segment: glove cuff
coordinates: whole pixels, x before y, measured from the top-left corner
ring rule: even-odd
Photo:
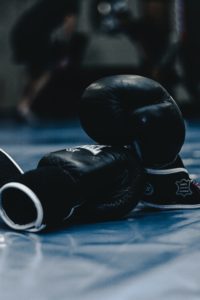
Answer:
[[[75,184],[73,179],[70,174],[64,173],[62,169],[55,167],[43,167],[26,173],[18,177],[17,178],[16,182],[11,182],[3,186],[0,190],[0,214],[7,225],[16,230],[39,231],[47,227],[49,228],[59,226],[72,215],[75,208],[80,205],[81,200],[79,195],[78,186],[75,190]]]
[[[146,185],[143,197],[143,204],[152,207],[160,209],[176,209],[183,208],[187,209],[196,208],[200,208],[200,192],[199,185],[191,179],[187,170],[181,167],[182,168],[175,168],[164,170],[150,169],[146,169]]]
[[[13,182],[6,184],[2,187],[0,191],[1,195],[0,202],[0,213],[1,217],[6,224],[10,227],[16,230],[26,230],[32,232],[36,232],[41,230],[45,228],[45,224],[42,224],[43,220],[43,209],[40,201],[35,193],[28,187],[21,183],[17,182]],[[17,206],[17,210],[15,211],[16,206]]]

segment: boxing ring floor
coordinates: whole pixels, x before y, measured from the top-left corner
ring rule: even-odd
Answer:
[[[24,300],[64,300],[68,299],[95,300],[109,299],[122,300],[172,300],[200,300],[200,209],[165,211],[149,210],[138,207],[126,219],[109,222],[102,222],[95,224],[78,224],[49,233],[32,234],[13,231],[0,222],[0,299],[5,300],[19,299]],[[45,153],[63,148],[92,142],[81,129],[77,120],[63,123],[30,126],[3,122],[0,126],[0,147],[7,151],[20,165],[25,171],[35,168],[38,161]],[[187,167],[196,179],[200,181],[200,121],[186,120],[187,132],[186,141],[182,149],[181,154]]]

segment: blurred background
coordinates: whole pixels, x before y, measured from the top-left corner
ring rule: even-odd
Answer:
[[[146,76],[158,81],[166,87],[178,104],[186,117],[200,117],[199,76],[200,56],[200,39],[198,31],[200,23],[200,0],[64,0],[0,0],[0,35],[1,39],[0,48],[0,118],[13,118],[20,122],[27,122],[31,123],[42,119],[64,119],[73,118],[78,115],[78,106],[81,95],[86,86],[95,80],[104,76],[116,74],[136,74]]]

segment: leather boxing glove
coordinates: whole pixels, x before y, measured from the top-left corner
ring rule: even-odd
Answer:
[[[100,144],[113,145],[127,145],[134,144],[145,166],[153,166],[158,167],[172,163],[180,151],[185,139],[185,124],[180,110],[176,103],[164,87],[157,82],[146,77],[134,75],[116,75],[103,78],[93,83],[84,91],[80,104],[79,114],[82,127],[91,138]]]
[[[1,195],[0,208],[1,215],[6,224],[12,228],[18,230],[39,231],[45,228],[53,227],[67,220],[73,215],[77,214],[81,216],[83,214],[90,219],[91,216],[98,219],[112,219],[124,216],[136,206],[141,198],[143,192],[144,186],[143,168],[132,149],[125,147],[116,147],[93,145],[82,146],[53,152],[45,156],[40,160],[36,169],[25,173],[17,178],[14,182],[8,183],[1,188],[0,193]]]
[[[24,173],[20,166],[17,163],[7,152],[2,149],[0,149],[0,187],[1,187],[8,182],[12,180],[17,176]]]
[[[132,145],[136,150],[146,170],[146,185],[143,199],[145,204],[151,206],[159,208],[199,208],[200,198],[199,186],[193,182],[188,172],[184,166],[179,154],[185,139],[185,124],[180,110],[176,103],[166,89],[156,81],[142,76],[132,75],[115,75],[103,78],[91,84],[84,92],[80,104],[80,120],[83,128],[89,136],[97,142],[113,145]]]

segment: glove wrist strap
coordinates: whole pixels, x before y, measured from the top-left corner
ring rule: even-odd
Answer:
[[[198,186],[190,177],[188,171],[184,168],[175,168],[173,169],[162,170],[152,169],[146,169],[146,185],[143,197],[143,203],[147,204],[150,206],[160,208],[187,208],[196,207],[197,204],[200,208],[200,190]]]

